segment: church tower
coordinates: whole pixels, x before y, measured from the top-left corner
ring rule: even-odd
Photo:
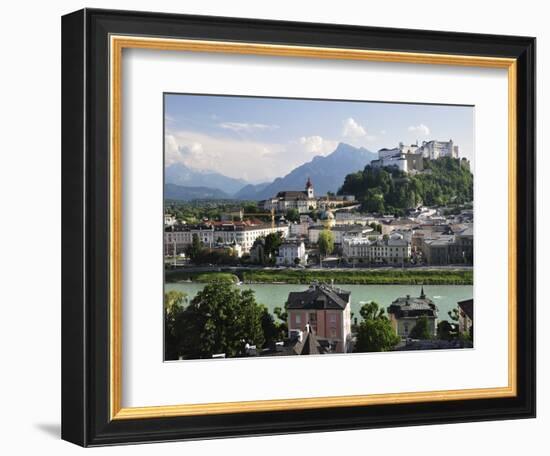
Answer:
[[[306,191],[307,197],[313,199],[314,197],[314,191],[312,183],[310,178],[308,177],[306,184]]]

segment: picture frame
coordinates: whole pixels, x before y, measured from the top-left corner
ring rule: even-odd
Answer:
[[[230,18],[86,9],[62,17],[62,439],[83,446],[92,446],[177,440],[327,431],[535,417],[535,38],[504,36]],[[508,217],[508,347],[508,384],[503,387],[315,397],[299,399],[276,399],[135,407],[122,406],[123,371],[122,348],[122,179],[122,52],[126,49],[151,49],[172,52],[191,52],[305,59],[368,61],[460,67],[501,68],[508,72],[508,172],[509,194],[496,197],[507,197]]]

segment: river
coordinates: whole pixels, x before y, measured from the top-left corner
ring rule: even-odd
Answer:
[[[338,287],[351,292],[351,310],[355,317],[359,318],[359,310],[363,301],[375,301],[386,308],[397,298],[408,294],[415,297],[420,295],[420,285],[357,285],[339,284]],[[427,297],[433,300],[439,311],[439,320],[448,319],[447,312],[456,307],[457,301],[473,298],[473,285],[425,285],[424,290]],[[308,285],[290,284],[242,284],[238,288],[254,290],[257,301],[267,306],[272,313],[275,307],[283,307],[290,291],[302,291],[307,289]],[[185,292],[191,300],[205,285],[201,283],[166,283],[165,291],[175,290]]]

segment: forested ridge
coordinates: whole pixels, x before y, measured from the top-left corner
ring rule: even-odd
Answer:
[[[414,175],[405,173],[395,168],[374,168],[368,165],[361,171],[347,175],[338,193],[355,195],[357,201],[362,202],[362,210],[378,213],[387,212],[399,214],[405,210],[416,207],[421,204],[428,206],[454,204],[462,204],[473,201],[473,176],[465,161],[448,157],[444,157],[436,160],[424,160],[424,172]]]

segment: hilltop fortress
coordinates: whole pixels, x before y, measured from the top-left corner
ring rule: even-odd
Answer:
[[[395,167],[406,173],[415,172],[422,172],[424,169],[424,158],[434,160],[443,157],[459,158],[459,150],[458,146],[454,144],[452,138],[448,141],[438,141],[434,140],[428,141],[423,141],[421,145],[418,144],[406,145],[400,142],[399,146],[391,149],[383,148],[378,151],[378,159],[371,162],[371,166],[375,168],[391,167]]]

